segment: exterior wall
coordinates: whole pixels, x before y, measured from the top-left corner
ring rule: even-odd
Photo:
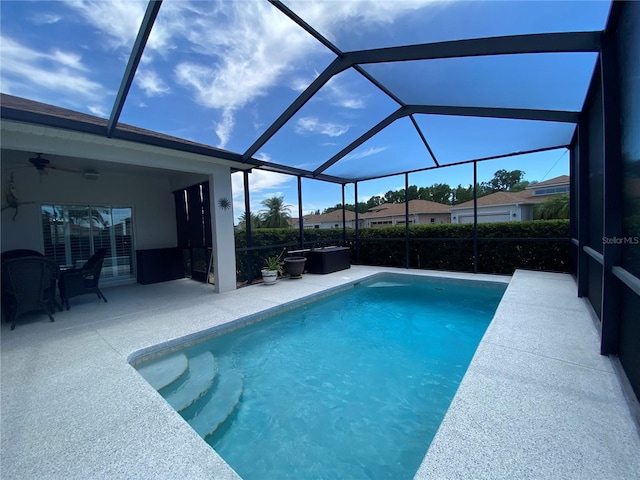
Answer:
[[[435,219],[434,225],[435,224],[451,223],[451,217],[449,213],[427,213],[415,214],[409,214],[409,221],[410,225],[425,224],[431,224],[431,218]],[[391,215],[387,216],[383,216],[370,218],[365,218],[362,224],[365,227],[380,227],[401,225],[405,225],[405,215]]]
[[[144,249],[176,246],[175,216],[173,199],[167,178],[138,176],[112,173],[101,173],[99,180],[87,180],[79,174],[57,171],[53,171],[48,175],[41,176],[31,167],[26,168],[6,169],[2,171],[2,190],[6,188],[12,170],[15,184],[20,202],[35,202],[19,206],[16,220],[12,220],[14,209],[7,209],[2,212],[1,251],[24,248],[42,251],[43,243],[41,227],[40,206],[44,204],[84,204],[118,206],[129,206],[133,208],[135,249]],[[3,161],[7,161],[3,151]]]
[[[233,212],[232,208],[224,209],[218,204],[223,197],[230,201],[233,197],[230,167],[225,166],[214,166],[209,177],[212,238],[214,257],[214,271],[216,272],[215,291],[219,293],[236,290],[236,262]]]
[[[451,213],[432,213],[434,214],[427,213],[422,214],[418,214],[418,224],[424,225],[425,224],[440,224],[451,223]],[[431,222],[432,217],[434,220],[434,222]]]
[[[318,221],[303,220],[303,225],[305,229],[342,229],[342,220]],[[345,224],[347,228],[354,228],[355,223],[354,220],[346,220]],[[297,219],[290,225],[294,228],[298,228],[299,226]]]
[[[526,205],[525,206],[521,206],[521,216],[520,220],[523,221],[529,221],[533,220],[534,205]]]
[[[510,205],[498,205],[500,206],[482,207],[478,207],[478,223],[503,222],[530,220],[532,219],[532,206],[526,205],[522,206]],[[473,223],[474,212],[473,208],[465,208],[467,209],[453,210],[451,213],[451,223]]]
[[[342,222],[340,221],[338,222],[323,222],[303,223],[305,229],[342,229]],[[353,228],[353,221],[346,221],[346,228]],[[297,223],[293,225],[297,228],[298,224]]]

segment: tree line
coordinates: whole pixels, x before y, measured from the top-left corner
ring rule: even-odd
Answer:
[[[438,183],[425,187],[418,187],[414,185],[408,187],[408,200],[426,200],[447,205],[455,205],[473,200],[473,185],[464,187],[460,184],[454,188],[445,183]],[[250,219],[252,228],[285,228],[290,226],[291,212],[291,205],[284,204],[284,196],[274,196],[264,200],[260,203],[265,208],[258,213],[251,212]],[[495,172],[493,178],[489,181],[478,184],[477,191],[478,197],[501,191],[516,192],[522,191],[528,186],[539,182],[522,180],[525,172],[520,170],[509,171],[502,169]],[[537,219],[568,218],[569,208],[569,195],[557,195],[541,205],[536,205],[534,214]],[[383,196],[373,196],[365,202],[358,202],[357,207],[358,213],[365,213],[374,207],[387,203],[402,203],[406,202],[405,188],[389,191]],[[336,206],[314,211],[316,215],[329,213],[343,208],[342,204],[336,204]],[[247,224],[246,212],[239,217],[240,228]],[[344,208],[351,211],[355,211],[357,206],[345,203]]]
[[[460,184],[454,188],[445,183],[438,183],[425,187],[420,187],[413,185],[408,187],[408,200],[426,200],[451,206],[473,200],[473,186],[469,185],[465,187]],[[519,192],[525,189],[528,185],[536,183],[536,181],[530,182],[522,179],[526,172],[519,170],[509,171],[502,169],[495,172],[493,178],[489,181],[478,184],[477,193],[478,197],[501,191]],[[377,206],[387,203],[402,203],[406,202],[405,188],[389,191],[383,196],[373,196],[365,202],[358,202],[357,209],[358,213],[364,213]],[[326,213],[342,209],[342,204],[327,208],[322,213],[318,210],[315,214]],[[352,204],[345,204],[345,210],[356,211],[356,207]]]

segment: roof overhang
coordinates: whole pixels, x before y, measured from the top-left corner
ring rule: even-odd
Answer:
[[[2,138],[2,148],[6,149],[83,158],[117,164],[157,168],[181,172],[209,174],[220,167],[227,167],[233,170],[251,169],[251,165],[209,155],[200,154],[163,146],[153,145],[120,138],[110,138],[96,133],[82,132],[51,126],[40,125],[1,118],[0,123],[0,131]]]

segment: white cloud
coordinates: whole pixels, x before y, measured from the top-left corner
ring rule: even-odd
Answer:
[[[135,77],[136,84],[144,91],[147,97],[161,96],[168,94],[171,90],[167,84],[162,80],[156,72],[152,70],[142,69],[139,68]]]
[[[57,14],[49,13],[39,13],[30,18],[34,23],[38,25],[45,25],[54,24],[62,20],[62,16]]]
[[[107,35],[109,40],[109,45],[113,48],[131,47],[135,39],[145,12],[147,2],[127,0],[113,0],[109,1],[99,0],[65,0],[66,5],[79,12],[81,16],[93,26]]]
[[[227,126],[233,126],[236,112],[258,98],[266,96],[272,87],[287,80],[286,75],[295,71],[308,55],[314,51],[325,51],[314,39],[269,4],[265,2],[224,2],[225,17],[220,19],[220,11],[214,8],[212,12],[200,12],[200,16],[184,32],[190,48],[198,54],[210,57],[212,61],[182,61],[174,68],[177,82],[192,91],[196,102],[202,106],[221,110],[222,118],[219,125],[222,132],[221,142],[223,146],[233,133]],[[193,13],[185,6],[181,14],[185,15]],[[257,119],[256,124],[262,123]]]
[[[271,155],[265,152],[258,152],[254,157],[259,160],[261,160],[267,162],[271,162]]]
[[[315,77],[311,79],[306,79],[302,77],[297,77],[293,79],[289,82],[289,87],[296,92],[301,93],[312,83],[319,74],[317,71]]]
[[[86,108],[94,115],[100,117],[105,118],[109,117],[109,113],[107,113],[107,110],[101,105],[90,105]]]
[[[221,0],[204,1],[164,1],[149,38],[141,64],[158,71],[157,79],[147,85],[147,94],[163,94],[170,88],[169,81],[174,80],[190,91],[197,104],[219,111],[220,117],[213,126],[219,138],[219,146],[224,147],[231,140],[236,123],[236,114],[248,104],[271,93],[276,85],[287,85],[299,92],[308,85],[303,69],[318,52],[330,56],[323,46],[279,11],[267,2],[232,2]],[[425,1],[373,2],[350,1],[346,2],[296,2],[295,10],[319,30],[332,38],[332,29],[338,28],[356,18],[368,24],[387,23],[422,5]],[[136,36],[147,5],[147,1],[117,0],[68,0],[66,4],[77,11],[91,25],[105,35],[105,47],[128,52]],[[327,90],[333,104],[350,109],[364,108],[365,102],[356,92],[349,92],[333,80]],[[163,61],[174,65],[173,78],[161,77],[162,69],[155,63]],[[339,125],[337,130],[327,129],[325,135],[331,135],[340,131]],[[178,59],[173,58],[174,52],[180,52]],[[254,124],[261,124],[260,119],[254,119]]]
[[[360,109],[365,107],[365,103],[363,99],[353,98],[345,98],[341,100],[341,105],[346,108],[355,109]]]
[[[360,159],[379,153],[388,149],[388,146],[383,146],[381,147],[371,147],[364,151],[347,155],[342,159],[345,161],[351,160]]]
[[[343,73],[331,78],[321,89],[319,95],[325,95],[328,102],[333,105],[349,109],[360,109],[366,107],[365,99],[351,89],[346,86],[342,76],[347,74]],[[315,71],[315,76],[311,78],[296,77],[289,82],[289,88],[301,94],[315,79],[320,74]]]
[[[101,101],[105,94],[105,88],[100,84],[86,77],[84,73],[88,70],[81,62],[81,58],[73,53],[56,50],[51,53],[39,52],[21,44],[8,37],[0,36],[0,55],[2,59],[2,85],[4,91],[13,90],[22,91],[26,90],[37,91],[41,97],[46,96],[42,89],[52,93],[61,93],[68,96],[73,94],[75,104]]]
[[[323,87],[322,92],[327,96],[329,101],[334,105],[350,109],[361,109],[365,107],[365,102],[363,98],[345,86],[341,76],[339,75],[333,78]]]
[[[297,0],[291,0],[286,3],[305,20],[327,36],[329,40],[334,40],[332,29],[339,28],[355,19],[364,25],[387,25],[393,23],[396,18],[421,8],[426,4],[435,2],[432,0],[400,0],[390,1],[368,0],[353,0],[341,2],[313,2]]]
[[[259,203],[258,197],[270,197],[276,195],[282,195],[281,189],[289,187],[295,182],[295,176],[287,175],[255,169],[249,175],[249,182],[252,199],[252,211],[257,213],[255,202]],[[238,216],[244,212],[244,181],[242,172],[237,172],[232,175],[232,189],[234,201],[234,210]]]
[[[232,129],[233,129],[235,123],[234,116],[234,112],[232,108],[225,108],[223,111],[221,121],[214,123],[214,129],[216,134],[220,140],[218,146],[220,148],[225,148],[226,145],[230,138]]]
[[[342,135],[348,131],[349,126],[326,122],[325,123],[321,122],[315,117],[302,117],[296,122],[295,131],[300,134],[309,133],[316,133],[333,137],[337,137]]]
[[[185,32],[193,50],[199,53],[215,57],[215,62],[209,62],[207,66],[184,62],[179,64],[176,72],[181,83],[193,89],[197,102],[208,107],[234,110],[242,107],[257,97],[266,95],[269,88],[277,84],[284,74],[292,70],[295,61],[303,59],[317,43],[314,39],[266,2],[225,2],[224,7],[229,10],[224,22],[212,16],[203,16]]]
[[[70,52],[64,52],[59,50],[55,50],[51,56],[52,60],[63,65],[79,70],[88,71],[88,68],[83,65],[81,61],[82,57],[76,53]]]

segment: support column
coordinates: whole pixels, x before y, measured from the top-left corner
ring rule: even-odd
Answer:
[[[346,245],[346,221],[345,200],[345,184],[342,184],[342,239],[343,245]]]
[[[585,115],[582,115],[578,124],[578,150],[577,179],[571,179],[572,182],[577,181],[577,210],[576,215],[578,222],[578,258],[577,271],[578,297],[588,297],[588,279],[589,257],[583,248],[588,245],[589,225],[589,215],[588,211],[589,193],[589,162],[588,119]]]
[[[215,287],[215,292],[219,293],[236,290],[236,272],[234,226],[232,203],[232,188],[230,167],[222,166],[212,166],[212,172],[209,176],[209,184],[213,255],[214,259]]]
[[[473,188],[474,202],[473,206],[474,212],[474,227],[473,231],[474,269],[474,273],[478,273],[478,230],[477,226],[478,222],[477,213],[477,163],[475,160],[473,163],[473,173],[474,181]]]
[[[356,250],[355,254],[356,264],[360,263],[359,239],[359,225],[358,202],[358,184],[356,181],[354,184],[354,193],[355,199],[354,197],[355,207],[355,246]]]
[[[299,175],[297,178],[298,200],[298,209],[299,231],[299,248],[304,250],[304,231],[303,218],[302,195],[302,179]]]
[[[249,175],[249,171],[243,171],[244,192],[245,214],[245,243],[248,248],[252,247],[252,230],[251,219],[250,196]],[[250,285],[253,281],[253,251],[249,249],[246,252],[246,269],[247,279]]]
[[[409,222],[409,196],[408,192],[409,184],[409,174],[405,172],[405,268],[410,269],[410,250],[409,239],[410,235]]]
[[[622,170],[621,147],[620,111],[617,53],[615,33],[610,29],[603,35],[600,66],[602,83],[604,155],[604,182],[603,239],[622,238]],[[603,266],[601,315],[602,325],[601,354],[617,354],[620,323],[620,283],[613,273],[612,268],[621,264],[621,245],[616,242],[603,241]]]

